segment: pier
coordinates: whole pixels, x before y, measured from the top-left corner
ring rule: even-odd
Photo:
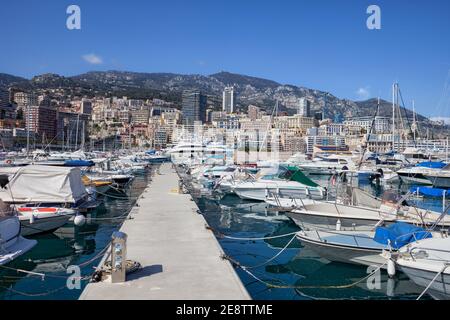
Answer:
[[[107,280],[96,283],[89,283],[80,296],[80,300],[114,300],[118,299],[171,300],[186,300],[207,299],[212,300],[251,299],[247,291],[229,261],[221,259],[223,250],[212,232],[205,228],[206,221],[202,215],[198,213],[198,208],[190,195],[178,193],[178,187],[179,177],[170,163],[164,163],[130,213],[130,217],[123,224],[120,230],[128,235],[127,250],[127,259],[139,262],[143,268],[127,276],[127,282],[114,284]]]

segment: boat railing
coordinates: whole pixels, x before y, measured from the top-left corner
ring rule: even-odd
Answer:
[[[415,246],[408,250],[408,252],[413,261],[416,261],[416,257],[418,257],[413,254],[417,250],[419,254],[420,251],[430,251],[434,252],[450,254],[450,250],[445,249],[429,248],[425,247]],[[428,260],[439,261],[450,261],[450,260],[445,260],[441,258],[437,259],[435,259],[427,257]]]

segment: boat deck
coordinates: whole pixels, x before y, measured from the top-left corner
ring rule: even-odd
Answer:
[[[126,219],[120,230],[128,235],[127,250],[127,258],[141,263],[142,269],[128,276],[126,282],[113,284],[108,280],[98,283],[89,283],[79,298],[85,300],[111,300],[115,299],[174,300],[219,299],[223,300],[236,299],[250,299],[250,296],[230,263],[220,257],[223,252],[213,233],[205,228],[206,222],[203,216],[197,212],[198,208],[190,195],[177,193],[179,178],[169,163],[161,164],[160,174],[156,174],[153,180],[138,201],[138,206],[134,208],[131,214],[131,219]]]

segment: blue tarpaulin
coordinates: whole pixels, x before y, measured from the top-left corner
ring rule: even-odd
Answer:
[[[418,167],[422,167],[431,168],[440,169],[446,166],[446,163],[442,162],[423,162],[416,165]]]
[[[449,190],[439,188],[429,187],[417,186],[419,187],[412,187],[410,190],[410,192],[414,193],[418,193],[417,192],[422,195],[432,197],[442,197],[447,194]]]
[[[95,164],[93,161],[89,160],[68,160],[64,162],[64,166],[69,167],[87,167],[94,166]]]
[[[431,233],[427,232],[425,229],[406,223],[401,222],[397,222],[387,227],[377,227],[375,232],[374,241],[383,244],[387,245],[390,243],[391,248],[397,249],[414,241],[432,237]]]

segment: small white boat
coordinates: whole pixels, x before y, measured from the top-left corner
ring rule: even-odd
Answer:
[[[242,182],[234,186],[234,191],[240,198],[252,200],[263,201],[268,197],[269,193],[277,194],[281,198],[295,198],[324,199],[326,194],[326,189],[317,184],[304,175],[298,168],[292,167],[286,167],[280,166],[280,170],[274,174],[267,174],[262,176],[254,181],[248,181]]]
[[[440,162],[425,162],[423,163],[419,163],[413,167],[409,167],[398,170],[397,173],[400,178],[404,183],[408,183],[429,185],[433,184],[431,180],[427,177],[440,172],[445,165],[444,163]]]
[[[333,261],[371,266],[382,266],[386,261],[381,255],[384,250],[388,249],[388,246],[377,242],[373,240],[374,231],[343,231],[321,230],[303,230],[298,232],[297,237],[304,246],[308,247],[327,260]]]
[[[304,245],[309,247],[323,257],[331,261],[335,261],[368,266],[375,266],[387,268],[386,258],[383,252],[389,252],[389,256],[395,256],[398,250],[402,247],[420,239],[435,237],[439,238],[443,236],[442,234],[428,231],[422,228],[405,223],[397,223],[387,227],[378,227],[371,231],[353,231],[349,230],[345,231],[334,230],[312,229],[305,228],[297,233],[297,237]]]
[[[20,206],[16,208],[16,211],[22,226],[21,235],[26,236],[34,235],[36,234],[54,231],[65,225],[73,217],[78,214],[77,210],[66,208],[45,206],[43,207],[26,205],[28,206]]]
[[[8,172],[4,169],[0,170],[0,175],[4,180],[4,185],[0,190],[0,199],[15,209],[18,216],[23,227],[22,231],[24,235],[28,235],[52,231],[64,225],[71,217],[75,216],[77,212],[76,207],[86,202],[88,195],[82,182],[80,169],[76,168],[30,165],[11,172],[9,177],[7,176]]]
[[[450,237],[444,238],[433,238],[420,240],[404,247],[399,250],[399,256],[396,260],[397,267],[404,273],[416,284],[424,288],[429,287],[426,292],[430,294],[433,298],[440,299],[450,299]]]
[[[354,189],[353,196],[357,198],[357,201],[353,200],[341,199],[338,201],[316,201],[305,205],[289,212],[288,215],[294,222],[302,228],[306,226],[311,227],[318,227],[326,229],[335,230],[338,225],[341,230],[373,230],[374,226],[387,225],[397,222],[404,222],[417,225],[430,226],[441,216],[441,213],[404,205],[404,199],[394,192],[390,191],[385,192],[382,199],[370,198],[369,195],[358,189]],[[439,226],[450,227],[450,216],[445,216],[440,221]]]
[[[450,188],[450,164],[448,164],[440,170],[439,170],[428,172],[424,174],[425,176],[434,187],[441,188]]]
[[[18,218],[14,216],[2,216],[0,219],[0,265],[6,264],[12,261],[18,257],[24,254],[30,250],[37,244],[37,240],[31,240],[23,238],[20,234],[21,226],[20,222]]]

